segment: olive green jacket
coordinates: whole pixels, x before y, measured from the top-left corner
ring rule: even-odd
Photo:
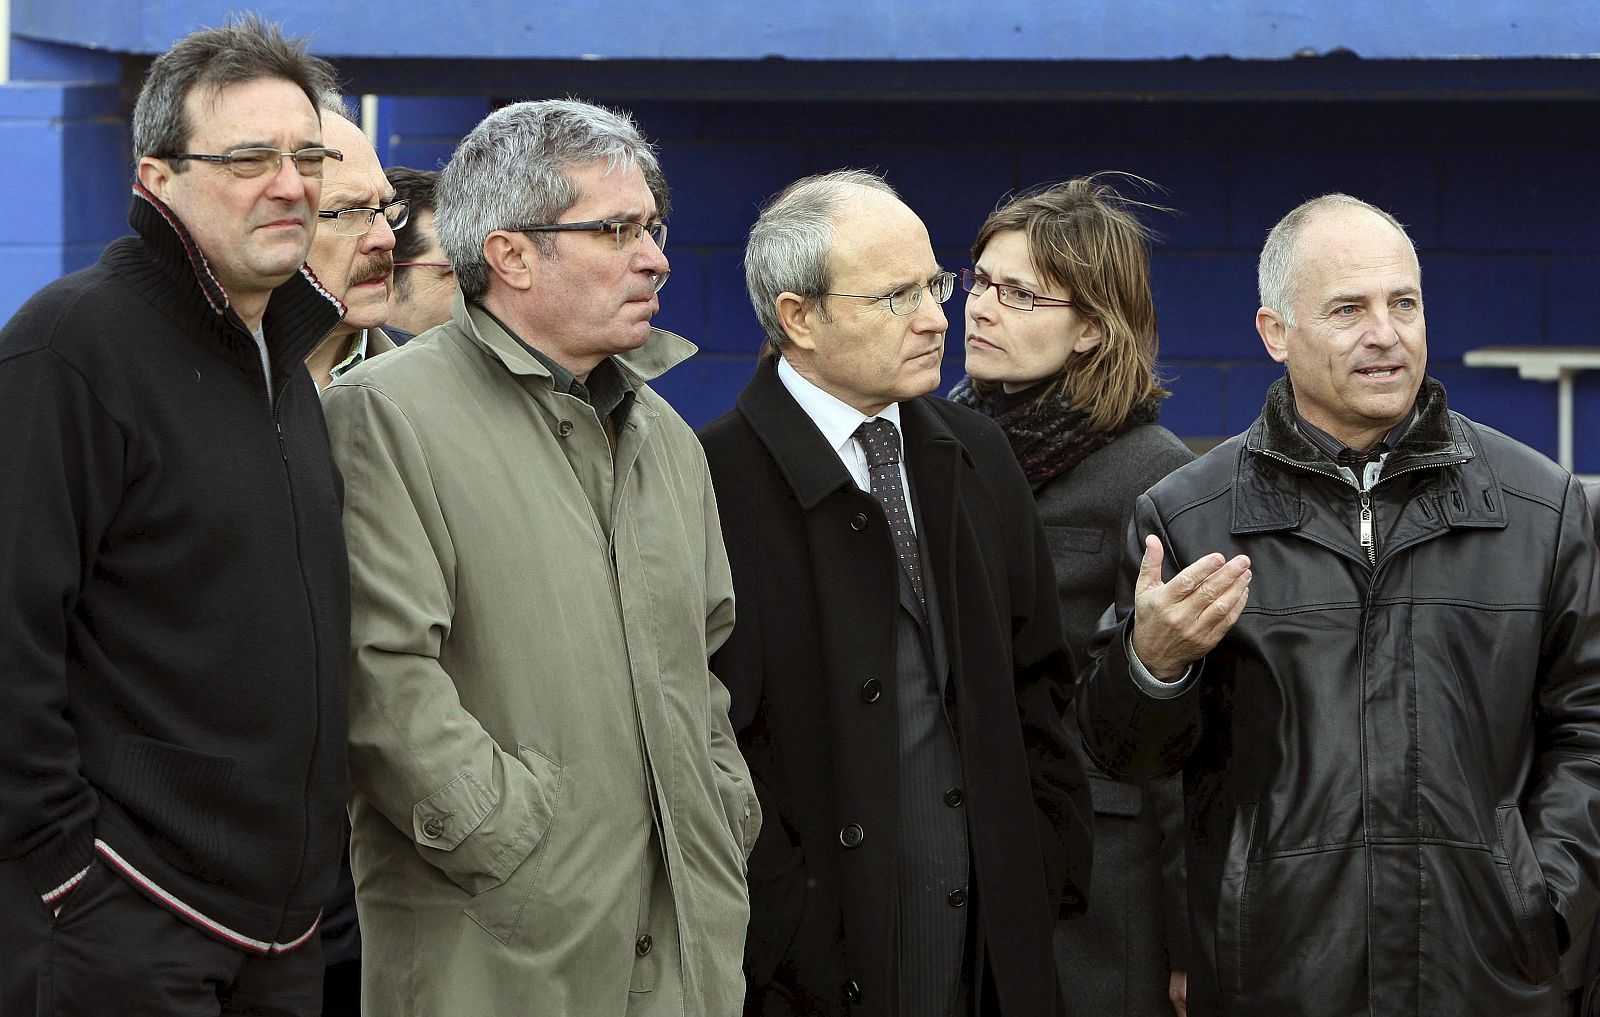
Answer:
[[[457,296],[452,321],[342,377],[323,396],[336,457],[344,474],[353,595],[351,732],[352,860],[363,939],[363,1013],[384,1017],[528,1014],[733,1016],[743,1003],[741,961],[748,910],[744,862],[759,829],[759,810],[726,716],[729,696],[705,665],[734,623],[731,581],[704,457],[692,430],[644,382],[695,352],[691,343],[661,330],[620,361],[638,393],[613,450],[589,404],[553,389],[549,372],[484,311]]]

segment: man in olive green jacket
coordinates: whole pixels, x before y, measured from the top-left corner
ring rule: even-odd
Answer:
[[[705,666],[734,621],[730,576],[704,457],[690,428],[645,382],[694,353],[692,344],[649,326],[666,273],[663,184],[654,154],[626,116],[570,100],[515,104],[493,113],[466,138],[439,182],[438,232],[461,285],[449,322],[343,376],[324,396],[332,440],[346,483],[346,525],[352,563],[354,644],[351,715],[352,859],[364,945],[363,1013],[376,1017],[524,1014],[733,1016],[743,1003],[741,962],[748,907],[743,864],[759,829],[759,810],[727,719],[728,693]]]

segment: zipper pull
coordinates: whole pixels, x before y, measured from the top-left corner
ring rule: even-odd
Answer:
[[[1359,539],[1361,545],[1365,550],[1370,563],[1375,557],[1375,552],[1372,523],[1373,517],[1371,506],[1371,499],[1369,491],[1363,489],[1360,493],[1361,508],[1359,517],[1360,527]]]

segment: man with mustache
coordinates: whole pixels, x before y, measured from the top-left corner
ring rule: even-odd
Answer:
[[[1030,489],[1000,428],[979,413],[927,395],[939,384],[953,274],[939,267],[924,224],[878,175],[848,170],[799,180],[771,201],[751,231],[745,258],[747,287],[771,348],[733,410],[701,432],[717,490],[739,606],[739,621],[712,665],[731,693],[733,723],[750,764],[765,820],[749,865],[752,921],[746,952],[747,1014],[1048,1015],[1054,1003],[1052,936],[1056,916],[1081,911],[1089,881],[1092,806],[1081,759],[1061,720],[1073,675],[1057,612],[1053,568]]]
[[[694,352],[688,341],[650,327],[666,277],[666,187],[653,149],[626,115],[574,100],[516,103],[493,112],[462,141],[437,186],[437,231],[460,284],[449,323],[338,378],[323,394],[334,446],[345,478],[355,621],[351,707],[352,859],[362,931],[364,1010],[389,1017],[448,1014],[690,1015],[733,1017],[743,996],[739,962],[748,914],[743,863],[759,829],[759,810],[729,725],[726,693],[707,665],[733,623],[732,587],[704,456],[691,430],[647,383]]]
[[[345,318],[305,361],[320,391],[334,379],[368,358],[397,347],[380,326],[388,319],[394,279],[393,254],[397,232],[408,224],[409,204],[399,199],[386,178],[374,148],[362,130],[347,117],[345,104],[334,92],[322,98],[323,129],[328,144],[343,151],[344,159],[330,167],[324,176],[317,232],[306,261],[323,286],[346,306]]]
[[[134,109],[133,235],[112,242],[96,265],[47,286],[0,331],[0,623],[0,1014],[314,1015],[320,1011],[319,913],[333,888],[344,821],[349,597],[338,478],[305,356],[338,324],[344,308],[304,268],[325,173],[341,154],[327,145],[316,97],[331,84],[331,69],[273,27],[251,18],[189,35],[152,63]]]
[[[1391,214],[1343,193],[1306,201],[1276,224],[1260,254],[1257,329],[1270,357],[1287,367],[1251,428],[1167,477],[1139,499],[1125,548],[1118,596],[1079,707],[1086,746],[1108,772],[1134,779],[1182,771],[1186,790],[1188,886],[1194,949],[1187,984],[1188,1014],[1250,1017],[1455,1014],[1558,1017],[1571,1011],[1557,975],[1571,936],[1590,927],[1600,893],[1600,559],[1593,520],[1578,481],[1540,454],[1448,408],[1443,386],[1429,375],[1420,265],[1410,237]]]

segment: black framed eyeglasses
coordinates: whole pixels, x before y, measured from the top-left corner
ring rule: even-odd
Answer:
[[[970,269],[964,269],[960,271],[962,289],[973,296],[980,296],[993,287],[1001,304],[1023,311],[1032,311],[1037,307],[1074,306],[1073,300],[1037,294],[1028,289],[1012,285],[995,283],[989,278]]]
[[[914,313],[919,306],[924,290],[932,296],[936,303],[942,304],[950,298],[954,289],[955,273],[944,270],[924,284],[908,284],[888,294],[874,295],[845,293],[828,291],[820,295],[847,297],[877,301],[887,301],[890,310],[894,315],[905,316]]]
[[[664,251],[668,229],[666,222],[657,222],[646,224],[628,220],[605,219],[565,223],[509,227],[508,231],[526,233],[579,232],[610,233],[614,235],[617,250],[621,250],[627,242],[639,240],[643,235],[648,234],[658,249]]]
[[[322,228],[333,234],[343,236],[361,236],[370,232],[379,213],[383,215],[392,231],[405,227],[409,217],[409,199],[398,199],[379,208],[367,207],[354,207],[338,210],[317,212],[319,219],[330,221]]]
[[[222,154],[190,153],[172,153],[159,157],[168,160],[198,160],[223,166],[237,177],[247,179],[260,177],[269,172],[275,174],[280,170],[283,157],[291,158],[298,173],[304,178],[319,178],[323,176],[325,162],[329,159],[342,161],[344,155],[339,150],[323,147],[311,147],[290,152],[268,147],[254,147],[233,150]]]

